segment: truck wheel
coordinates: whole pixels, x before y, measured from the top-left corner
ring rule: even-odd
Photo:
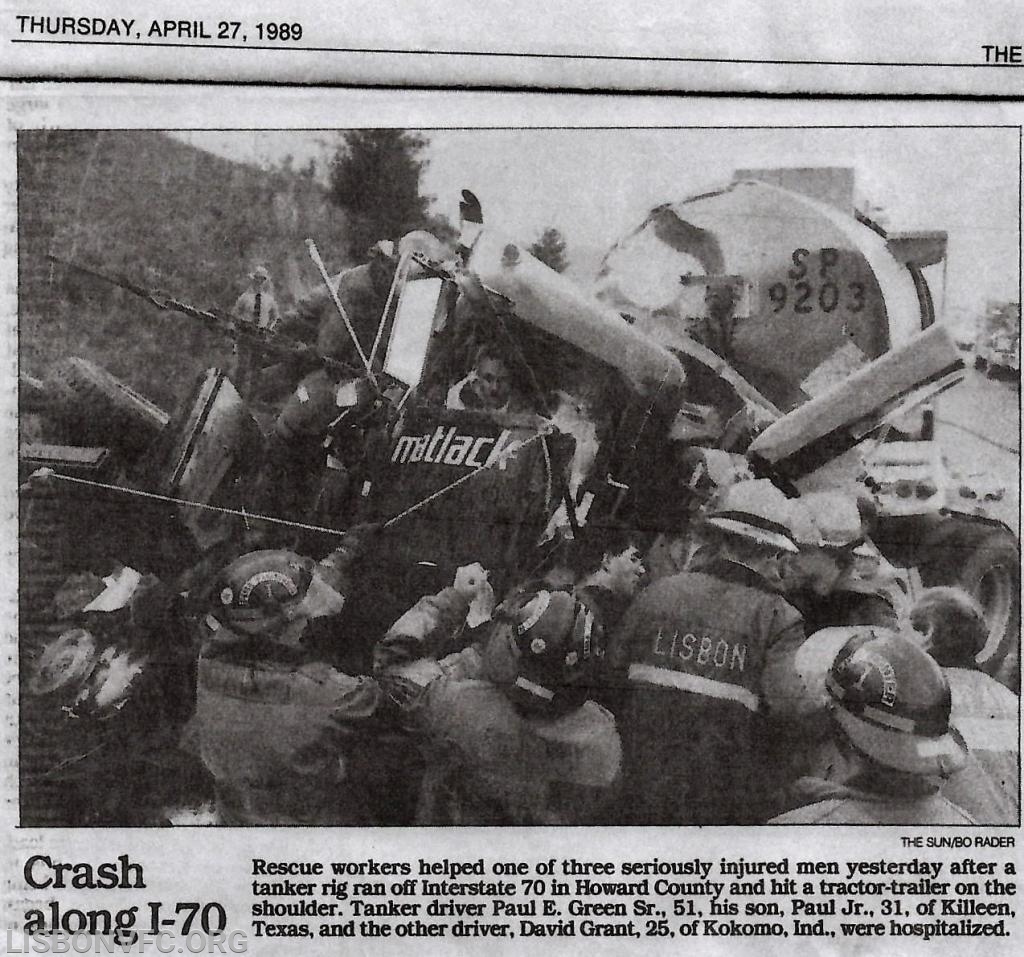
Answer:
[[[78,445],[94,444],[115,447],[131,456],[138,455],[147,448],[168,422],[168,414],[97,364],[79,357],[72,357],[57,363],[47,376],[47,385],[51,395],[53,416],[61,421],[67,433],[73,434]]]
[[[1013,670],[1012,683],[1017,684],[1020,676],[1016,674],[1020,645],[1020,554],[1012,539],[1005,532],[993,531],[981,540],[961,571],[959,580],[981,602],[989,627],[989,637],[985,647],[978,656],[978,664],[984,670],[1006,681],[1012,677],[1001,672]]]
[[[958,539],[967,547],[966,554],[956,547],[956,554],[937,564],[922,570],[922,579],[926,585],[956,585],[969,592],[982,605],[989,628],[988,640],[977,657],[978,667],[1007,684],[1017,687],[1020,638],[1020,554],[1013,536],[1007,530],[987,529],[979,537]]]

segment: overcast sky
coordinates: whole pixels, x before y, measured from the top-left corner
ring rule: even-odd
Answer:
[[[436,208],[457,222],[459,189],[472,188],[482,201],[486,219],[522,240],[531,240],[549,224],[561,229],[580,272],[590,272],[610,245],[642,221],[647,211],[657,204],[681,199],[708,186],[728,182],[735,168],[790,166],[851,166],[857,170],[859,195],[882,207],[890,230],[943,229],[949,232],[948,303],[955,315],[976,310],[989,298],[1017,298],[1019,285],[1019,141],[1016,129],[980,128],[769,129],[511,130],[429,131],[428,165],[423,185],[436,199]],[[323,153],[315,135],[295,132],[179,134],[196,145],[245,161],[272,162],[291,152],[298,162]]]

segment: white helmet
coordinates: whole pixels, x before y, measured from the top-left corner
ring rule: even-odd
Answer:
[[[718,497],[707,507],[706,520],[709,524],[726,531],[783,551],[796,552],[797,548],[792,539],[792,512],[790,501],[767,479],[757,479],[738,482],[722,490]]]

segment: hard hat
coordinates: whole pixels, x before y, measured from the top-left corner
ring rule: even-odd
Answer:
[[[587,697],[594,673],[604,654],[604,634],[593,613],[580,601],[567,592],[541,590],[519,596],[505,611],[511,620],[513,649],[517,660],[515,677],[504,689],[513,703],[523,711],[551,715],[562,714],[583,704]]]
[[[836,656],[826,679],[826,690],[830,698],[833,718],[853,746],[879,765],[910,774],[947,776],[964,765],[968,749],[959,733],[950,726],[951,694],[947,679],[935,660],[909,637],[884,629],[865,628],[849,639]]]
[[[813,544],[827,548],[846,548],[860,544],[864,536],[864,531],[856,499],[837,491],[818,491],[808,493],[795,500],[806,512],[817,531],[817,541],[809,541],[799,536],[801,533],[794,529],[797,534],[797,541],[803,544]]]
[[[245,554],[233,561],[221,571],[215,586],[213,615],[230,628],[246,634],[274,636],[273,632],[283,626],[306,595],[312,580],[314,561],[287,550],[261,550]]]
[[[725,489],[707,506],[706,521],[711,525],[780,550],[796,553],[797,548],[792,540],[791,523],[792,510],[790,502],[770,481],[763,479],[739,481]]]
[[[442,261],[445,257],[444,246],[436,236],[424,230],[414,230],[404,235],[400,240],[398,246],[399,255],[404,256],[417,253],[434,262]]]

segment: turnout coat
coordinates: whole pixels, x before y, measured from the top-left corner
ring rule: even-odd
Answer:
[[[699,571],[686,571],[658,581],[641,594],[624,617],[612,649],[612,666],[625,684],[625,702],[619,718],[624,750],[625,814],[632,824],[733,824],[757,821],[764,789],[771,722],[800,706],[804,694],[792,660],[805,635],[800,614],[751,569],[732,562],[714,561]]]

